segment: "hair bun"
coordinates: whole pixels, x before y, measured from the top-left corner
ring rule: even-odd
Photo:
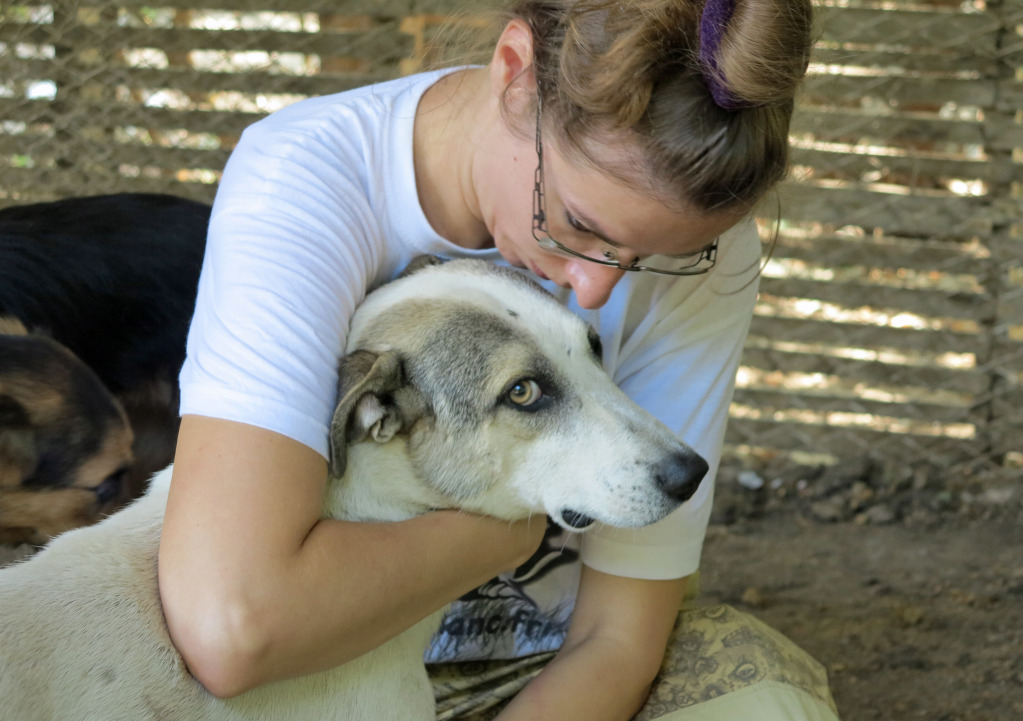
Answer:
[[[720,107],[731,110],[747,107],[790,104],[808,66],[812,20],[812,7],[807,3],[784,0],[706,0],[700,22],[700,60],[708,87],[715,101]]]
[[[715,104],[726,110],[734,110],[746,107],[746,103],[732,95],[719,69],[717,58],[721,48],[721,42],[734,11],[734,0],[706,0],[699,24],[699,47],[698,58],[704,70],[704,78]]]

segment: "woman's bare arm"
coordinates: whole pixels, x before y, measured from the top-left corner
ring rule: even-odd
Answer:
[[[217,696],[232,696],[263,683],[331,668],[370,650],[467,591],[526,560],[541,541],[544,522],[512,524],[462,513],[440,512],[399,523],[373,524],[320,520],[326,481],[326,463],[316,452],[284,436],[246,424],[197,416],[183,417],[159,557],[160,593],[171,637],[195,677]]]
[[[567,638],[559,653],[498,717],[498,721],[625,721],[632,718],[646,700],[652,683],[661,665],[668,639],[678,614],[688,579],[666,580],[633,579],[604,574],[584,565],[577,600]]]

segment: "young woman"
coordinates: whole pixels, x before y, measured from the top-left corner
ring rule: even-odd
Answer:
[[[159,561],[160,590],[171,635],[192,673],[216,695],[233,696],[259,684],[329,668],[373,648],[434,610],[462,596],[429,652],[445,694],[470,694],[469,715],[510,693],[494,691],[459,661],[490,660],[487,676],[518,679],[502,686],[521,691],[501,710],[499,719],[628,719],[642,707],[647,718],[717,709],[734,716],[742,710],[708,698],[754,699],[758,717],[830,718],[829,698],[818,669],[788,643],[729,609],[683,615],[673,635],[687,579],[696,571],[713,495],[709,478],[691,502],[663,522],[639,531],[594,530],[567,552],[536,523],[511,524],[445,511],[397,524],[352,524],[319,518],[326,477],[327,429],[334,400],[336,367],[353,310],[370,288],[393,277],[417,254],[486,258],[530,273],[599,329],[607,367],[621,387],[717,467],[736,370],[752,313],[760,248],[750,211],[784,172],[789,118],[810,45],[810,0],[522,0],[514,2],[489,64],[424,74],[295,104],[248,128],[229,162],[216,199],[182,384],[182,424]],[[516,671],[540,658],[543,672]]]

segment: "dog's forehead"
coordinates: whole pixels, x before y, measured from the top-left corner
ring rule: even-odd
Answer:
[[[381,287],[370,294],[360,307],[353,321],[349,337],[349,352],[362,344],[363,338],[390,311],[399,307],[409,307],[410,300],[420,307],[428,302],[440,316],[448,308],[470,304],[478,311],[513,320],[544,346],[551,341],[559,344],[585,342],[589,327],[540,286],[515,271],[480,261],[459,260],[428,267]],[[410,332],[418,318],[409,316]]]

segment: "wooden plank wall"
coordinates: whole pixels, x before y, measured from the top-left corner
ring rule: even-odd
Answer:
[[[85,189],[170,191],[200,199],[212,200],[219,172],[242,129],[264,114],[303,97],[334,92],[399,75],[414,47],[414,38],[400,27],[406,16],[421,13],[414,2],[339,2],[335,0],[290,0],[285,4],[254,0],[199,0],[143,1],[56,0],[48,3],[4,3],[0,20],[4,92],[0,93],[0,167],[3,173],[0,202],[20,202],[82,193]]]
[[[819,43],[793,128],[793,176],[763,208],[765,238],[777,233],[733,408],[728,444],[734,459],[750,465],[781,457],[833,463],[867,455],[881,464],[928,465],[982,483],[1018,480],[1023,466],[1023,198],[1020,187],[1023,146],[1023,0],[823,0]],[[211,200],[222,167],[242,129],[261,115],[307,96],[344,90],[413,70],[430,47],[431,32],[455,0],[287,0],[153,0],[34,0],[0,5],[0,205],[99,192],[146,190]]]
[[[822,12],[821,38],[793,127],[793,178],[782,188],[779,238],[761,285],[761,307],[753,327],[729,433],[730,442],[746,452],[769,459],[780,451],[828,461],[868,457],[881,464],[930,469],[954,477],[960,486],[1019,479],[1023,462],[1023,416],[1019,402],[1023,368],[1023,258],[1021,172],[1023,77],[1023,2],[836,3]]]

